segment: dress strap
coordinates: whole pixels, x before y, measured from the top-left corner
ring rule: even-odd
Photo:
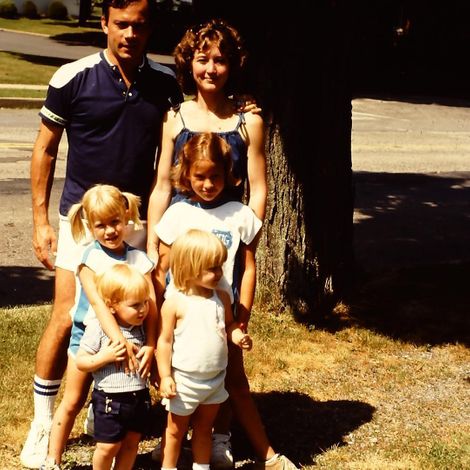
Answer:
[[[186,129],[185,120],[184,122],[183,116],[181,112],[181,108],[179,108],[177,112],[178,112],[178,116],[179,115],[184,129]]]
[[[245,124],[245,116],[243,112],[239,112],[241,113],[238,113],[239,119],[235,128],[235,131],[238,131],[241,125],[244,124]]]

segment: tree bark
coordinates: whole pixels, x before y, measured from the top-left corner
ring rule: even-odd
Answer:
[[[275,3],[261,0],[256,2],[256,12],[251,10],[253,3],[242,0],[234,2],[216,2],[197,0],[194,5],[201,19],[212,17],[224,17],[241,31],[250,54],[248,87],[261,105],[266,119],[269,187],[268,209],[258,253],[258,292],[265,301],[270,300],[291,308],[297,316],[313,318],[328,312],[345,293],[353,268],[352,232],[353,216],[353,199],[351,157],[351,97],[349,83],[350,12],[348,0],[300,1],[279,6]]]

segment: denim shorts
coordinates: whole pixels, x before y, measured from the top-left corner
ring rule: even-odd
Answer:
[[[147,432],[149,423],[149,415],[151,404],[149,391],[147,388],[135,392],[117,393],[107,393],[101,390],[93,389],[92,396],[92,400],[94,416],[94,439],[99,442],[109,443],[113,443],[121,441],[129,430],[137,433],[144,434]]]

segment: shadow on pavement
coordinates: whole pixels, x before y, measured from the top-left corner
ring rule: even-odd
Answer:
[[[470,345],[470,326],[468,312],[470,296],[466,281],[470,278],[470,172],[454,173],[446,175],[396,174],[359,172],[354,175],[356,190],[355,252],[357,265],[356,288],[350,300],[351,308],[350,316],[347,320],[384,334],[401,340],[430,345],[458,342]]]
[[[50,303],[53,296],[53,277],[54,273],[40,267],[6,266],[2,266],[0,270],[0,307],[4,307]]]

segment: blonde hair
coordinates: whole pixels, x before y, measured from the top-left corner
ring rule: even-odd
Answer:
[[[105,271],[99,274],[95,274],[95,282],[99,296],[109,305],[115,304],[131,297],[135,299],[147,299],[150,295],[150,291],[148,282],[144,275],[135,268],[123,263],[117,263]]]
[[[86,237],[86,222],[90,228],[95,220],[106,219],[118,215],[124,218],[125,222],[133,221],[137,228],[141,228],[142,224],[139,217],[140,198],[132,193],[122,192],[115,186],[104,184],[98,184],[86,191],[82,198],[81,202],[72,205],[68,213],[68,217],[70,221],[72,234],[75,241],[78,242]]]
[[[185,292],[189,290],[191,281],[197,278],[202,274],[203,270],[216,266],[222,266],[227,258],[227,249],[223,243],[217,236],[210,232],[196,229],[191,229],[184,234],[178,237],[171,246],[170,255],[170,268],[173,276],[173,280],[176,288]]]
[[[191,167],[199,161],[206,160],[223,167],[225,188],[234,187],[240,184],[241,180],[235,178],[232,172],[233,163],[230,145],[221,137],[215,133],[209,132],[202,132],[195,135],[189,139],[183,147],[178,156],[178,162],[171,168],[171,178],[173,186],[181,193],[190,196],[194,194],[190,180],[190,175]]]

